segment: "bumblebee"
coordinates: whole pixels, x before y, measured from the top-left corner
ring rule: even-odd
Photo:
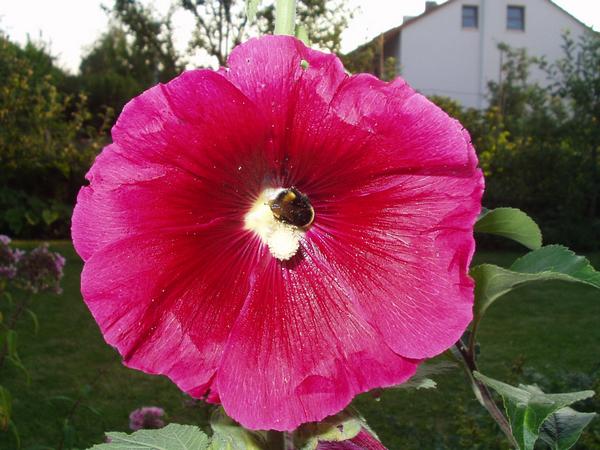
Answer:
[[[269,206],[276,220],[301,228],[305,228],[312,224],[314,220],[315,214],[314,210],[307,196],[303,194],[293,187],[280,191],[274,199],[269,201]]]

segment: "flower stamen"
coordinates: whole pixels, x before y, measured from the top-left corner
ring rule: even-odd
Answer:
[[[256,233],[267,246],[274,257],[281,260],[288,260],[297,253],[302,239],[307,228],[312,224],[315,214],[307,196],[303,194],[294,188],[288,189],[267,189],[261,194],[245,217],[245,228]]]

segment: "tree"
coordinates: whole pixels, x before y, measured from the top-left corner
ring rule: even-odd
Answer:
[[[97,132],[85,125],[90,116],[83,96],[71,96],[62,91],[58,85],[68,77],[54,63],[52,56],[42,47],[29,43],[22,49],[0,33],[0,129],[0,232],[29,236],[47,231],[46,236],[56,236],[68,233],[71,206],[84,174],[99,148]]]
[[[182,10],[192,15],[195,21],[195,27],[188,42],[188,55],[193,55],[199,50],[203,50],[221,66],[226,65],[227,56],[234,47],[251,34],[271,32],[274,28],[274,6],[267,6],[259,12],[257,22],[250,24],[246,21],[246,0],[177,0],[172,6],[171,11]],[[350,17],[350,11],[346,4],[346,0],[298,0],[298,22],[305,27],[310,41],[316,45],[334,51],[339,51],[342,31],[346,26]],[[146,32],[156,28],[156,24],[140,26],[140,17],[148,19],[148,12],[139,0],[117,0],[113,8],[114,15],[137,37],[139,33],[146,37],[139,42],[150,43],[155,32]]]
[[[588,216],[595,219],[598,214],[598,204],[600,192],[599,162],[600,138],[600,34],[590,31],[582,35],[577,42],[568,33],[564,37],[564,57],[549,67],[548,72],[553,82],[554,94],[567,103],[568,118],[565,124],[573,144],[585,153],[585,164],[590,176]]]
[[[111,13],[113,14],[111,26],[98,40],[89,52],[84,56],[80,65],[80,87],[88,94],[90,109],[94,113],[95,123],[101,122],[106,108],[117,113],[121,111],[126,102],[146,89],[159,82],[167,82],[184,69],[181,55],[175,50],[173,41],[171,15],[164,17],[157,17],[156,13],[133,0],[117,0]]]
[[[116,0],[112,10],[115,20],[123,27],[124,33],[132,39],[129,49],[133,58],[130,62],[134,75],[143,77],[142,83],[155,83],[168,81],[180,73],[183,68],[182,58],[175,49],[173,37],[172,10],[165,17],[160,17],[149,8],[145,7],[137,0]]]
[[[335,53],[339,53],[341,44],[341,35],[352,16],[353,12],[348,6],[346,0],[298,0],[297,13],[297,23],[306,29],[309,41],[324,49],[327,49]],[[270,6],[262,10],[261,15],[264,19],[260,23],[261,31],[272,33],[274,29],[274,6]]]

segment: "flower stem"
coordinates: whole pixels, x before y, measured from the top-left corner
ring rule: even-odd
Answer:
[[[282,432],[271,430],[267,432],[267,439],[266,450],[295,450],[293,439],[293,433],[287,432]]]
[[[282,35],[294,35],[295,27],[296,5],[296,0],[276,0],[275,19],[275,34]]]
[[[81,405],[84,399],[84,394],[80,393],[76,400],[73,403],[65,419],[65,423],[71,422],[77,410]],[[90,389],[94,388],[98,383],[102,377],[109,371],[105,368],[98,372],[93,380],[89,385]],[[56,450],[63,450],[65,442],[65,433],[62,433],[59,443]]]
[[[489,389],[482,383],[474,377],[473,372],[478,371],[478,369],[475,358],[475,354],[471,349],[471,345],[467,349],[460,339],[455,345],[458,355],[460,355],[465,371],[471,383],[475,395],[501,429],[513,447],[518,449],[519,447],[512,433],[511,427],[508,421],[496,404]]]
[[[13,312],[5,327],[8,330],[14,330],[18,321],[27,307],[31,299],[31,295],[27,295],[26,297],[21,300],[18,304],[16,308]],[[0,350],[0,368],[2,368],[4,364],[5,360],[8,355],[8,343],[6,342]]]

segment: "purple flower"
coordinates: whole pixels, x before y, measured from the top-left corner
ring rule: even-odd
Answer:
[[[129,416],[130,421],[129,424],[130,429],[134,431],[142,429],[156,429],[164,427],[165,423],[163,419],[165,414],[164,410],[159,407],[141,407],[131,412]]]
[[[16,265],[22,254],[22,251],[13,249],[9,246],[11,239],[5,235],[0,235],[0,284],[4,281],[13,279],[17,272]]]
[[[37,293],[47,291],[58,293],[62,292],[60,282],[63,276],[63,270],[65,263],[65,258],[58,253],[48,251],[48,244],[44,244],[27,253],[21,252],[16,256],[16,267],[17,271],[15,280],[17,287],[33,293]]]

